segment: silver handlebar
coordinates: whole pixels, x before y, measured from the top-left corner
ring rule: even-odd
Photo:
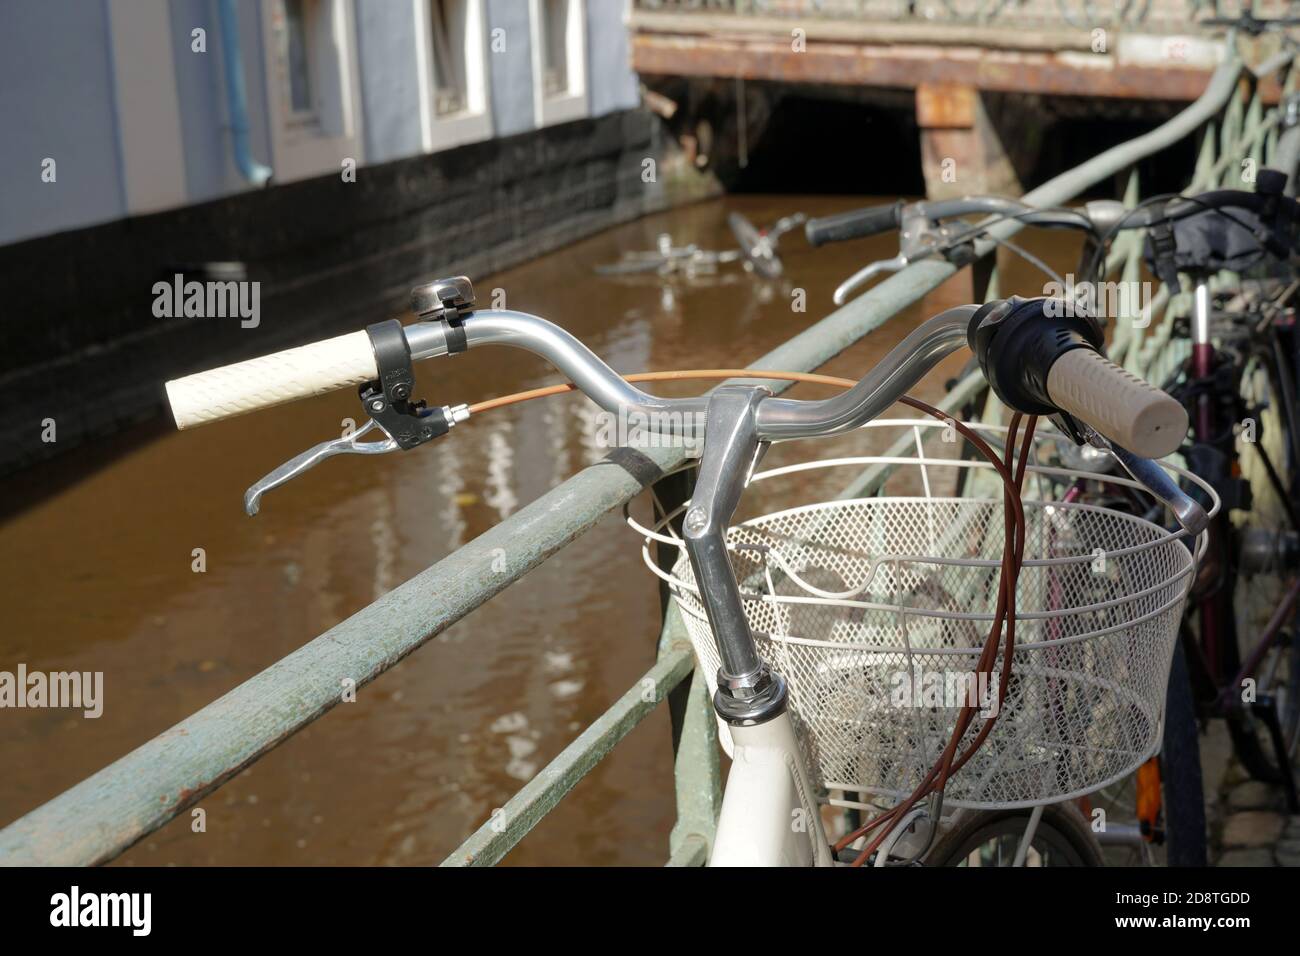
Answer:
[[[697,441],[705,436],[710,397],[664,398],[645,393],[626,381],[577,338],[555,324],[531,314],[509,310],[481,310],[466,317],[462,324],[466,349],[487,345],[505,345],[529,351],[547,360],[604,411],[636,419],[641,428]],[[899,398],[935,364],[965,344],[965,330],[975,306],[959,306],[929,320],[912,332],[854,387],[839,395],[820,401],[798,401],[764,396],[756,405],[755,435],[759,442],[768,442],[837,434],[866,424]],[[262,495],[328,458],[340,454],[378,454],[398,450],[396,441],[358,442],[359,433],[318,444],[257,481],[246,493],[246,512],[256,515]],[[403,329],[412,360],[444,356],[451,352],[444,322],[417,322]],[[445,420],[453,424],[470,417],[464,406],[444,407]]]
[[[925,321],[889,352],[858,384],[836,396],[816,402],[766,397],[756,411],[756,436],[764,442],[835,435],[865,425],[900,398],[937,363],[965,345],[967,325],[978,306],[964,304]],[[569,332],[540,317],[510,310],[484,310],[473,313],[463,323],[468,349],[484,345],[505,345],[526,350],[543,357],[606,412],[653,415],[649,420],[678,429],[708,411],[708,396],[674,399],[652,396],[630,384]],[[445,339],[438,345],[432,340],[442,334],[409,326],[408,339],[414,358],[447,353]]]
[[[675,399],[653,396],[631,385],[572,334],[540,317],[511,310],[486,310],[467,313],[454,326],[446,320],[417,322],[403,330],[412,360],[449,354],[456,339],[467,349],[488,345],[504,345],[527,350],[544,358],[607,413],[643,415],[651,430],[700,437],[706,424],[709,432],[690,505],[683,519],[682,534],[721,657],[715,708],[727,720],[743,723],[762,720],[784,707],[785,685],[759,659],[728,556],[726,530],[756,462],[770,442],[834,435],[865,425],[899,399],[936,364],[966,344],[968,325],[979,306],[964,304],[929,319],[912,331],[854,386],[830,398],[813,402],[779,398],[757,385],[724,384],[707,396]],[[249,512],[255,512],[260,495],[327,457],[340,453],[383,453],[398,447],[391,435],[388,442],[359,443],[350,438],[323,443],[276,470],[248,491]],[[1183,521],[1198,508],[1154,465],[1115,449],[1127,470],[1168,503]],[[449,424],[469,416],[467,408],[460,406],[442,409]]]

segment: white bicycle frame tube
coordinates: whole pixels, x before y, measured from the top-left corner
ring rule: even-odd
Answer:
[[[799,752],[789,711],[756,726],[732,726],[733,754],[709,866],[831,866],[833,862],[807,772]]]
[[[1203,345],[1211,343],[1210,326],[1210,291],[1208,281],[1201,280],[1197,282],[1194,288],[1194,305],[1192,319],[1192,344]]]

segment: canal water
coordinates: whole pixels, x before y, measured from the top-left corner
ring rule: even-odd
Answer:
[[[102,468],[85,471],[86,456],[74,454],[12,482],[15,495],[34,486],[59,489],[9,513],[0,527],[0,578],[6,590],[0,670],[103,671],[103,715],[93,720],[66,710],[0,711],[0,824],[6,824],[174,724],[446,555],[605,453],[595,440],[594,406],[574,394],[486,412],[426,449],[376,458],[336,458],[266,497],[259,517],[244,517],[241,496],[251,482],[360,415],[354,392],[347,391],[182,433],[148,430],[116,439]],[[188,812],[120,857],[120,865],[431,864],[441,860],[644,673],[653,660],[659,615],[657,582],[640,562],[640,540],[615,514],[535,571],[202,801],[203,826]],[[574,332],[620,371],[736,366],[757,358],[831,311],[833,286],[867,261],[896,252],[893,235],[813,250],[796,231],[783,239],[786,279],[766,282],[729,266],[695,280],[597,277],[592,267],[653,246],[659,233],[714,249],[732,246],[725,217],[735,209],[762,225],[799,209],[816,216],[860,205],[862,197],[732,196],[648,217],[496,276],[474,277],[481,302],[503,289],[508,307],[538,313]],[[674,815],[669,726],[660,707],[506,859],[515,864],[662,864]],[[541,360],[522,352],[494,349],[422,365],[419,392],[440,403],[472,402],[559,380]],[[820,370],[856,379],[925,316],[970,299],[969,280],[960,275]],[[867,450],[858,434],[828,444],[779,446],[765,464]],[[1071,268],[1076,249],[1068,239],[1039,233],[1026,244],[1062,272]],[[1018,260],[1004,261],[1003,291],[1041,295],[1045,278]],[[933,402],[966,360],[959,354],[931,374],[915,394]],[[780,507],[789,486],[756,485],[742,509],[748,514]],[[800,495],[839,490],[848,475],[801,481]],[[710,384],[672,383],[660,394],[689,394]],[[820,398],[831,390],[800,384],[789,395]],[[806,312],[794,311],[800,289],[806,293]]]

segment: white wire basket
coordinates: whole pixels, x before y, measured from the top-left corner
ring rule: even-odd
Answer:
[[[846,801],[906,797],[939,759],[964,705],[979,709],[960,745],[965,750],[993,711],[999,715],[985,742],[947,785],[944,805],[987,809],[1029,806],[1077,798],[1127,776],[1159,748],[1167,680],[1184,604],[1204,542],[1122,510],[1072,499],[1067,490],[1082,478],[1097,478],[1096,464],[1043,422],[1034,441],[1024,492],[1025,557],[1019,579],[1012,669],[1005,695],[997,699],[1006,630],[988,681],[974,675],[993,620],[1005,531],[1001,481],[986,461],[957,458],[960,442],[933,442],[925,452],[925,433],[952,427],[931,419],[884,419],[866,427],[911,430],[912,454],[829,459],[756,473],[753,483],[790,475],[806,487],[809,470],[851,467],[888,474],[888,486],[922,493],[808,502],[745,521],[729,529],[727,544],[760,656],[788,682],[792,717],[810,773],[828,791],[841,791]],[[628,520],[644,537],[646,566],[668,582],[711,690],[715,691],[719,656],[681,540],[671,529],[679,508],[650,529]],[[650,541],[681,550],[669,573],[657,565]],[[1167,471],[1198,486],[1217,511],[1218,501],[1209,485],[1182,469],[1165,463]],[[999,453],[1007,428],[971,424]],[[1104,476],[1114,494],[1140,486],[1118,470]],[[963,498],[938,493],[968,471]],[[729,728],[719,722],[722,745],[731,754]]]

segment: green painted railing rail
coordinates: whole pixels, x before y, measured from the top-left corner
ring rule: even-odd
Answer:
[[[613,457],[588,467],[471,542],[160,735],[0,830],[0,865],[86,865],[107,862],[222,785],[234,775],[339,703],[344,683],[358,687],[374,679],[587,531],[603,516],[643,491],[649,478],[634,476]],[[693,672],[693,661],[679,616],[671,610],[665,617],[657,658],[644,677],[444,861],[449,865],[497,863],[588,772],[657,705],[674,693],[686,695],[677,733],[675,766],[678,821],[670,836],[669,865],[698,865],[707,860],[720,801],[721,779],[715,723],[702,678]],[[1138,201],[1134,164],[1191,135],[1203,134],[1194,187],[1222,184],[1240,158],[1267,157],[1276,143],[1278,110],[1264,110],[1252,88],[1242,104],[1240,81],[1251,74],[1232,58],[1217,69],[1201,97],[1164,125],[1087,161],[1025,195],[1027,202],[1056,206],[1115,176],[1129,175],[1128,201]],[[752,363],[756,367],[812,371],[921,299],[959,270],[945,261],[923,261],[911,265]],[[1118,331],[1125,360],[1151,376],[1173,367],[1170,331],[1174,310],[1161,302],[1148,328]],[[1119,243],[1108,265],[1135,277],[1140,260],[1141,242]],[[654,448],[643,451],[663,474],[685,463],[681,449]],[[978,380],[967,377],[942,404],[951,412],[974,395]],[[885,475],[868,472],[849,490],[871,494]],[[1020,225],[1007,222],[995,228],[1002,238],[1015,234]],[[1286,90],[1293,88],[1287,57],[1268,67],[1288,71]],[[509,566],[501,571],[500,554],[511,555]],[[789,383],[770,382],[773,391],[783,391]]]

